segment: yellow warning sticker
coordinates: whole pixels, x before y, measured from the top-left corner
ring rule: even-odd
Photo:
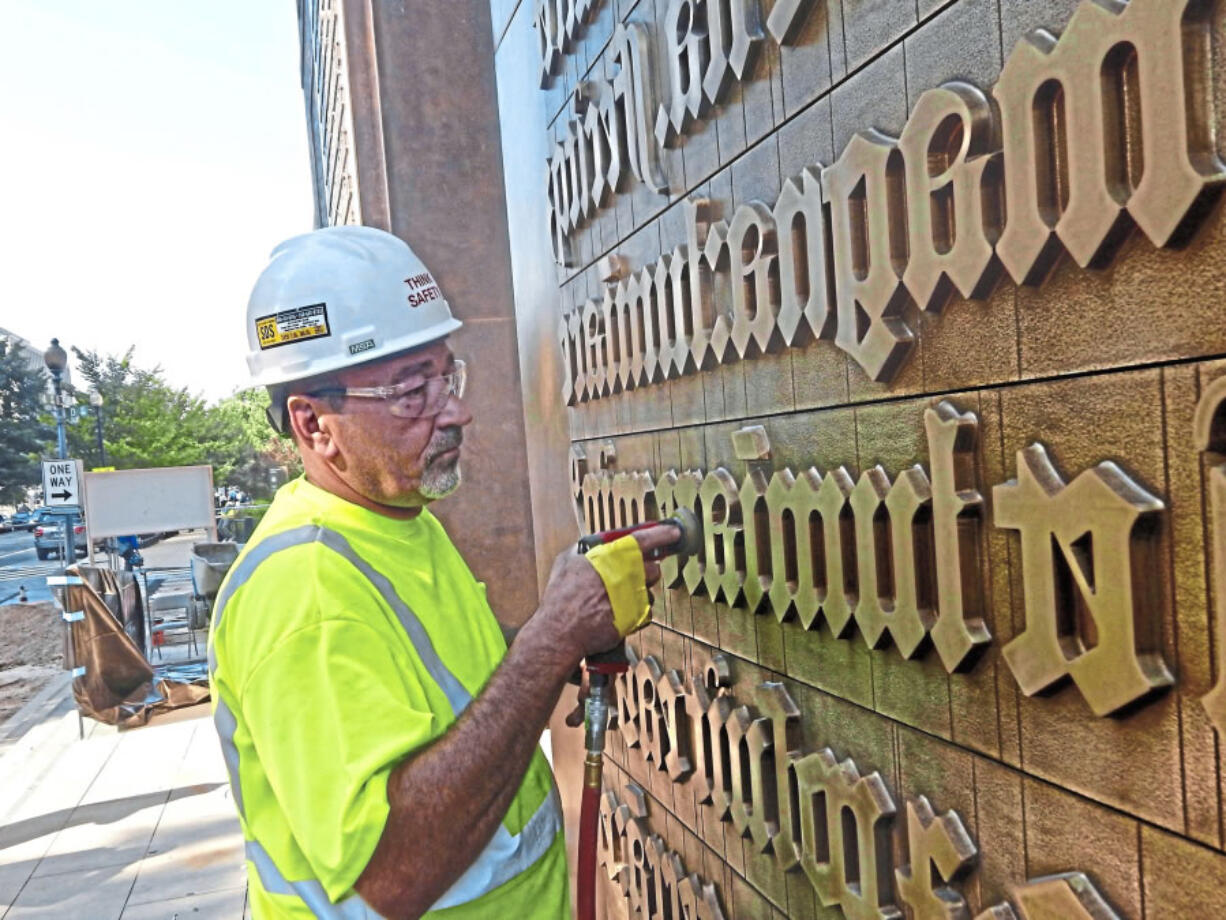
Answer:
[[[293,308],[256,319],[256,327],[260,349],[264,350],[303,340],[330,336],[325,303]]]

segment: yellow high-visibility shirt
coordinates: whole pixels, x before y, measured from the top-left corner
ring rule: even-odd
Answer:
[[[255,918],[377,917],[352,889],[381,836],[389,811],[386,785],[390,773],[407,755],[441,736],[491,675],[507,649],[484,592],[436,519],[427,510],[408,522],[386,518],[298,479],[283,487],[219,591],[209,643],[210,675],[217,724],[247,847],[251,902]],[[428,916],[455,918],[568,918],[569,896],[560,811],[549,765],[538,749],[497,834],[475,864],[435,905]]]

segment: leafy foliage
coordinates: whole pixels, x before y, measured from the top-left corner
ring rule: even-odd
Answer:
[[[224,480],[219,476],[215,462],[215,479],[237,487],[251,495],[258,497],[268,495],[279,485],[302,472],[301,460],[291,439],[276,435],[264,415],[269,403],[267,392],[261,389],[239,392],[219,402],[212,411],[217,425],[240,431],[241,449],[226,456],[225,461],[230,463]]]
[[[30,366],[23,355],[4,338],[0,338],[0,502],[16,504],[24,500],[26,489],[41,482],[40,456],[55,431],[47,424],[47,413],[42,403],[48,386],[47,372],[42,368]]]
[[[209,407],[201,398],[165,382],[161,368],[145,369],[135,365],[131,348],[121,357],[99,355],[96,351],[75,350],[80,378],[103,395],[100,419],[107,465],[117,469],[212,464],[215,484],[235,485],[257,498],[271,494],[273,484],[271,470],[278,469],[278,481],[297,474],[301,468],[292,444],[281,441],[263,419],[268,396],[262,391],[241,392]],[[92,417],[80,420],[69,428],[70,454],[84,458],[90,466],[102,465],[97,443],[98,420]]]

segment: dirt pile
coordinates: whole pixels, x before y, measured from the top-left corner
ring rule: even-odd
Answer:
[[[43,603],[0,606],[0,723],[4,722],[28,700],[63,667],[63,628],[57,604]]]

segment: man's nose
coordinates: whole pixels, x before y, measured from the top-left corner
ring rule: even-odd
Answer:
[[[465,426],[472,421],[472,415],[467,406],[466,402],[461,397],[451,394],[444,408],[435,421],[436,428],[441,428],[453,426]]]

